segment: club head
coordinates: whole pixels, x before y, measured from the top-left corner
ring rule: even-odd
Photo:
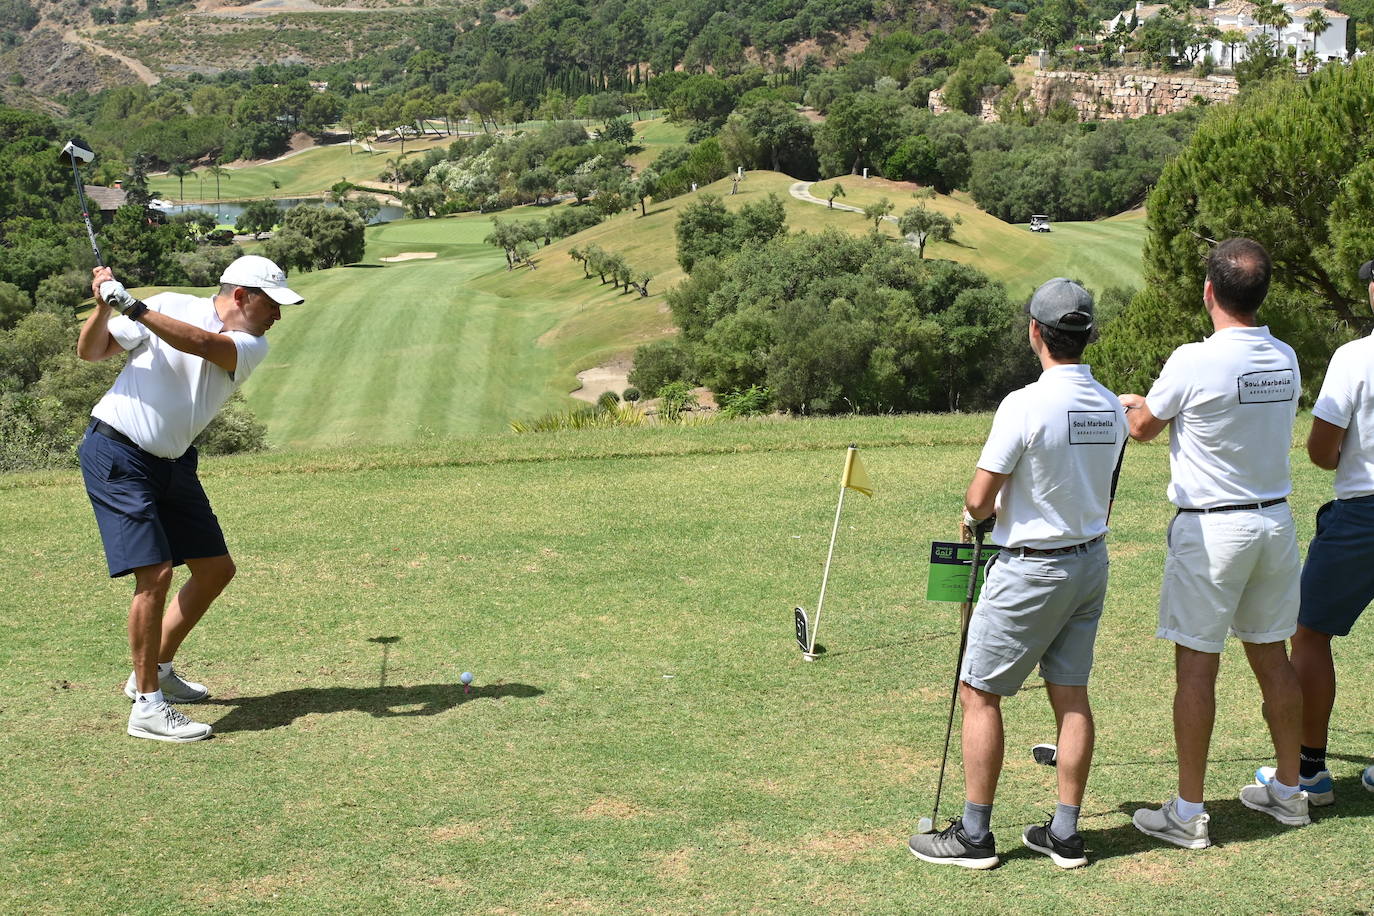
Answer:
[[[60,152],[60,157],[64,162],[80,164],[87,164],[93,161],[95,153],[81,140],[73,137],[63,147]]]
[[[917,834],[928,834],[933,832],[934,827],[932,818],[928,817],[921,817],[917,826]]]

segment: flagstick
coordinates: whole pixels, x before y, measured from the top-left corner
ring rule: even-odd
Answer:
[[[815,624],[810,630],[810,636],[808,648],[803,654],[803,660],[808,661],[815,661],[814,649],[816,633],[818,629],[829,574],[845,495],[845,477],[842,476],[836,515],[832,529],[832,534],[819,597],[817,605],[817,612]],[[847,454],[846,470],[849,466],[849,458]],[[854,451],[851,446],[850,455]]]

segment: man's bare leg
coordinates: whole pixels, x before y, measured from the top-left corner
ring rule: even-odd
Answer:
[[[159,690],[158,667],[164,610],[172,577],[172,564],[168,562],[134,569],[135,592],[131,603],[128,620],[128,633],[137,689],[140,693],[151,694]]]
[[[992,806],[1003,763],[1004,745],[1003,721],[1000,706],[1001,697],[960,682],[960,699],[963,710],[962,747],[967,801]]]
[[[235,575],[236,568],[230,554],[215,557],[192,559],[185,561],[191,574],[172,601],[162,620],[160,652],[156,661],[164,663],[171,662],[184,639],[201,619],[211,604],[223,591]]]
[[[1068,686],[1046,682],[1046,691],[1057,720],[1057,770],[1059,803],[1077,808],[1081,806],[1090,769],[1095,741],[1095,728],[1086,686]]]
[[[1304,698],[1298,676],[1288,657],[1285,642],[1279,641],[1271,643],[1243,643],[1249,663],[1259,683],[1264,701],[1267,719],[1276,754],[1275,780],[1286,786],[1297,786],[1299,777],[1299,756],[1303,725]]]
[[[1178,798],[1201,805],[1204,799],[1204,787],[1207,759],[1215,717],[1215,685],[1219,667],[1220,654],[1201,652],[1176,644],[1176,689],[1173,711],[1175,739],[1179,766]]]
[[[1332,636],[1299,625],[1292,639],[1291,662],[1301,685],[1303,702],[1302,709],[1302,744],[1312,748],[1325,748],[1327,744],[1330,719],[1336,698],[1337,683],[1331,647]]]

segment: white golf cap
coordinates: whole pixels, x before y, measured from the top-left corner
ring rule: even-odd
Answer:
[[[280,305],[299,304],[304,302],[304,298],[287,287],[285,272],[268,258],[256,255],[246,255],[235,260],[226,269],[220,279],[224,283],[260,289]]]

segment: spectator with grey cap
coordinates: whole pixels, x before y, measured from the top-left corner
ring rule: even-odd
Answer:
[[[1275,776],[1266,785],[1248,784],[1239,791],[1241,804],[1293,827],[1309,823],[1307,795],[1298,786],[1302,696],[1299,682],[1284,643],[1294,633],[1298,614],[1300,564],[1293,518],[1287,499],[1292,487],[1288,457],[1301,383],[1295,352],[1258,323],[1257,313],[1268,292],[1272,266],[1266,250],[1252,239],[1238,238],[1221,242],[1210,252],[1201,299],[1215,331],[1202,342],[1183,344],[1170,356],[1148,395],[1122,394],[1133,439],[1149,441],[1171,426],[1169,499],[1177,509],[1169,528],[1156,636],[1173,642],[1176,679],[1172,718],[1178,759],[1177,795],[1158,809],[1140,808],[1132,818],[1140,832],[1188,849],[1210,846],[1210,817],[1204,807],[1204,779],[1216,709],[1215,686],[1225,639],[1233,632],[1240,640],[1261,690],[1277,759]]]
[[[1106,591],[1109,567],[1105,536],[1127,434],[1124,412],[1115,395],[1096,382],[1081,356],[1093,333],[1093,301],[1086,289],[1058,277],[1040,286],[1029,302],[1028,342],[1044,370],[1037,381],[1008,395],[999,406],[965,498],[963,523],[975,532],[989,533],[1002,548],[988,571],[982,594],[971,618],[959,689],[964,714],[962,739],[966,794],[964,813],[941,833],[913,835],[908,848],[922,861],[986,869],[999,863],[989,821],[1003,761],[1004,735],[1000,701],[1016,693],[1037,664],[1058,725],[1058,805],[1050,822],[1025,828],[1022,843],[1068,869],[1088,863],[1077,822],[1092,759],[1095,731],[1087,689],[1096,633]]]
[[[210,696],[206,686],[181,679],[172,663],[179,646],[233,577],[236,570],[218,522],[198,478],[194,440],[265,358],[269,347],[264,335],[281,316],[281,306],[305,301],[286,285],[286,274],[268,258],[250,255],[238,258],[224,271],[218,291],[211,299],[167,292],[139,302],[102,266],[92,271],[96,307],[81,329],[76,352],[85,361],[101,361],[127,350],[128,360],[108,392],[93,409],[91,422],[77,452],[104,546],[110,577],[134,574],[134,593],[127,622],[134,667],[123,689],[133,702],[127,730],[131,736],[179,743],[210,737],[211,726],[189,720],[173,704],[198,702]],[[167,607],[174,565],[188,565],[189,577]]]
[[[1302,572],[1298,624],[1291,641],[1292,661],[1302,688],[1302,734],[1299,763],[1299,784],[1314,807],[1335,804],[1335,785],[1327,764],[1328,730],[1336,696],[1336,675],[1332,649],[1332,638],[1346,636],[1374,598],[1374,466],[1374,336],[1366,336],[1339,347],[1331,359],[1315,405],[1307,449],[1310,460],[1320,468],[1334,471],[1334,499],[1320,508]],[[1357,271],[1369,301],[1374,307],[1374,261],[1365,262]],[[1256,771],[1257,783],[1273,781],[1277,767],[1267,765]],[[1362,771],[1361,786],[1374,793],[1374,765]]]

